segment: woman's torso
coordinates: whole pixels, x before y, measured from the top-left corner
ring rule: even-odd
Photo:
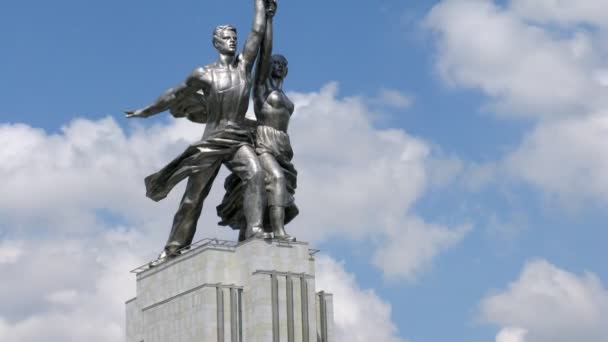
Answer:
[[[257,106],[256,117],[258,124],[272,127],[283,132],[287,132],[290,118],[295,108],[293,102],[286,96],[282,90],[278,89],[270,89],[265,93],[269,94],[265,98],[264,102],[259,106]]]

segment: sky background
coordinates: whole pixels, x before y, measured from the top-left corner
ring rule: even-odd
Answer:
[[[280,1],[275,23],[275,51],[288,57],[290,71],[284,87],[297,106],[289,127],[299,176],[296,198],[301,214],[287,230],[322,251],[317,259],[317,287],[334,293],[337,341],[427,342],[446,341],[487,342],[608,342],[608,229],[608,0],[460,0],[422,1],[384,0]],[[203,126],[162,114],[146,120],[126,120],[121,111],[145,106],[167,88],[181,82],[193,68],[216,60],[210,34],[216,25],[229,23],[238,27],[241,47],[250,25],[253,7],[249,0],[20,1],[0,5],[0,216],[0,341],[117,342],[124,341],[124,301],[135,295],[135,279],[128,271],[154,258],[162,248],[184,185],[177,187],[165,201],[154,203],[144,196],[143,178],[161,167],[202,135]],[[206,202],[196,238],[213,237],[237,239],[233,233],[216,225],[215,207],[222,197],[223,170]]]

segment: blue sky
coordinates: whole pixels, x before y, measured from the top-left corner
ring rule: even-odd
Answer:
[[[608,341],[608,267],[606,263],[608,188],[608,88],[607,2],[594,0],[572,2],[535,0],[348,1],[344,0],[280,2],[275,22],[275,50],[289,58],[290,71],[285,87],[298,106],[290,127],[301,182],[296,197],[302,212],[289,231],[324,251],[319,272],[333,272],[340,283],[322,283],[328,274],[320,275],[319,285],[351,295],[361,317],[352,322],[336,317],[339,341],[452,341],[483,342]],[[246,1],[75,1],[61,0],[50,2],[24,0],[5,5],[0,13],[0,98],[0,173],[5,181],[0,202],[0,273],[25,272],[25,286],[13,280],[1,285],[0,340],[23,341],[120,341],[123,297],[133,295],[129,270],[156,253],[164,241],[181,187],[159,205],[145,199],[142,178],[164,164],[202,133],[202,126],[161,115],[147,120],[127,121],[121,111],[145,105],[169,87],[181,81],[193,67],[215,61],[216,53],[210,44],[213,27],[226,23],[237,25],[241,45],[250,26],[253,5]],[[205,209],[197,237],[237,238],[215,227],[214,208],[222,194],[217,183]],[[68,332],[48,328],[77,318],[83,320],[82,326],[99,327]],[[94,313],[99,304],[111,301],[107,308]],[[37,335],[39,330],[50,329],[49,336]]]

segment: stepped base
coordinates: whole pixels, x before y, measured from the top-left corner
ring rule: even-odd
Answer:
[[[211,341],[226,342],[333,342],[333,306],[332,295],[323,292],[315,293],[315,280],[314,251],[309,249],[307,243],[297,242],[289,243],[256,239],[240,243],[212,240],[204,240],[177,258],[163,262],[153,267],[149,264],[134,271],[137,275],[137,297],[126,303],[127,317],[127,342],[207,342]]]

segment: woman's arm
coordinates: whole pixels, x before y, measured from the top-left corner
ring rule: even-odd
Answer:
[[[264,95],[266,86],[266,82],[270,73],[271,65],[273,42],[273,32],[272,19],[274,15],[274,10],[277,8],[272,8],[272,1],[267,15],[266,30],[265,35],[262,42],[260,54],[256,68],[254,79],[254,106],[261,106],[265,100]]]

